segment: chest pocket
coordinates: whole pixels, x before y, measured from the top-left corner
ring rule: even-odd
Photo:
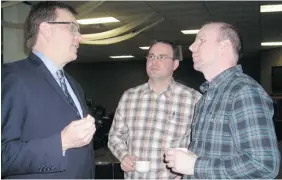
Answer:
[[[168,135],[175,136],[182,136],[188,133],[189,133],[190,128],[191,124],[191,119],[187,114],[187,116],[176,113],[175,115],[168,116],[166,120],[165,129],[164,133]]]

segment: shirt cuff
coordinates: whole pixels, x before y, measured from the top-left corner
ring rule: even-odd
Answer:
[[[120,153],[119,152],[119,157],[120,163],[124,157],[124,156],[129,154],[128,151],[124,150]]]

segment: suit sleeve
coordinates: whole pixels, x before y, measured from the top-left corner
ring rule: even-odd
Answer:
[[[1,149],[2,156],[1,161],[1,169],[2,177],[19,174],[42,173],[46,173],[62,171],[65,169],[65,159],[62,154],[61,141],[60,133],[44,138],[33,139],[25,142],[22,137],[22,133],[25,121],[27,121],[29,111],[28,110],[28,106],[33,109],[36,110],[28,100],[27,95],[28,94],[26,84],[21,79],[19,75],[9,73],[8,68],[2,68],[2,78],[1,120],[1,128],[2,132],[1,143],[2,148]]]

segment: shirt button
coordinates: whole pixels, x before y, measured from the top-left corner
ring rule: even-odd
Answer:
[[[209,96],[207,96],[207,100],[210,101],[211,99],[211,97]]]

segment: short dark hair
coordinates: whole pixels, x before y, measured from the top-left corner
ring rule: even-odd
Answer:
[[[37,4],[33,5],[29,14],[25,22],[24,33],[26,46],[29,50],[33,48],[37,40],[38,33],[39,29],[39,25],[43,22],[50,21],[54,21],[57,17],[56,9],[63,9],[67,10],[74,15],[78,15],[74,8],[66,4],[60,2],[52,1],[43,1],[45,2],[40,2]]]
[[[149,53],[151,49],[155,44],[160,43],[166,44],[170,46],[171,46],[171,47],[173,51],[173,60],[179,59],[177,60],[182,60],[180,49],[177,45],[170,41],[166,40],[154,40],[151,44],[149,49],[148,52]]]

